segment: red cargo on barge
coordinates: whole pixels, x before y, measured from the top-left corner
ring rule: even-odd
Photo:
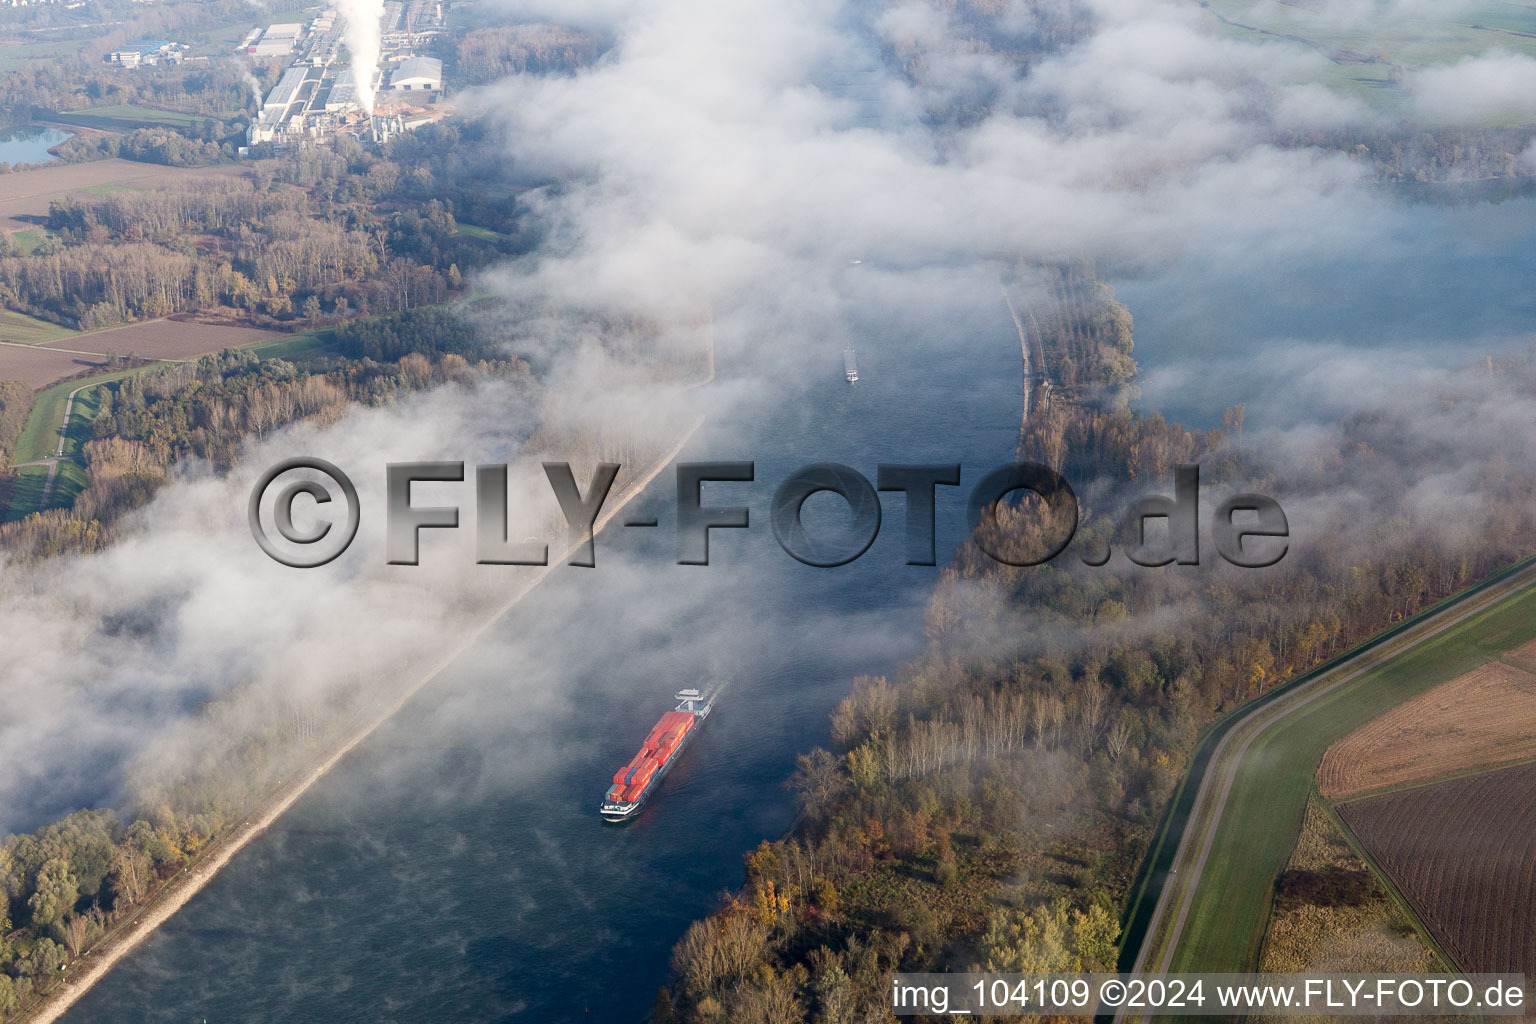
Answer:
[[[713,694],[707,695],[697,689],[683,689],[676,694],[677,708],[663,714],[646,738],[638,753],[616,773],[600,807],[600,815],[609,822],[625,821],[638,813],[713,708]]]

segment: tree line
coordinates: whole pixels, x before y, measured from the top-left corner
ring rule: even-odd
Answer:
[[[34,403],[34,391],[22,382],[11,380],[0,380],[0,474],[8,469],[17,442]]]

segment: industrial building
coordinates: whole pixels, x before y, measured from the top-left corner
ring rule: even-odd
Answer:
[[[107,55],[106,62],[121,67],[153,66],[161,63],[174,64],[182,60],[185,52],[189,47],[185,44],[161,40],[147,40],[128,44],[120,49],[112,51]]]
[[[267,27],[261,36],[259,41],[246,47],[247,54],[260,58],[287,56],[293,52],[304,29],[303,23],[276,23]]]
[[[390,88],[407,91],[440,91],[442,87],[442,61],[433,57],[415,56],[406,59],[395,68],[390,77]]]
[[[388,0],[380,31],[393,28],[394,36],[387,35],[380,56],[382,66],[373,83],[375,110],[364,111],[350,69],[336,61],[343,42],[344,20],[334,9],[326,9],[307,25],[272,25],[260,34],[260,42],[253,31],[240,48],[255,55],[265,46],[275,50],[284,46],[294,59],[264,100],[259,115],[247,131],[249,145],[268,143],[283,147],[321,141],[340,133],[382,140],[441,118],[445,109],[435,104],[443,88],[443,61],[419,54],[417,46],[442,31],[441,4],[432,0]]]

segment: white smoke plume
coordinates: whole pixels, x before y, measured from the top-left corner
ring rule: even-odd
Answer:
[[[245,62],[241,60],[235,60],[236,65],[250,89],[256,106],[259,110],[262,104],[263,94],[260,81]]]
[[[344,36],[350,54],[352,78],[355,84],[358,101],[370,115],[374,106],[374,81],[378,72],[381,43],[381,21],[384,13],[382,0],[340,0],[337,6],[345,21]]]

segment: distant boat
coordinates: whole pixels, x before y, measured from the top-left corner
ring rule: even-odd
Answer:
[[[863,261],[857,258],[849,259],[849,265],[861,265]]]
[[[845,377],[848,383],[856,382],[860,379],[856,361],[856,351],[853,349],[845,349],[843,353],[845,366]]]

